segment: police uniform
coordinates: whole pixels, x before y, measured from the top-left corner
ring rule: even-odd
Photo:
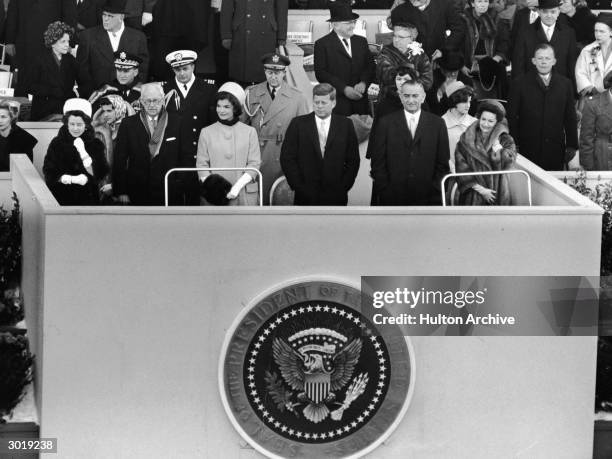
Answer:
[[[138,81],[138,77],[135,77],[133,81],[127,85],[122,85],[115,79],[101,87],[92,94],[89,99],[94,108],[94,114],[99,106],[99,99],[108,95],[119,95],[134,108],[137,113],[140,109],[140,88],[142,83]],[[139,57],[124,51],[118,51],[114,53],[114,65],[116,69],[127,69],[138,68],[141,62]]]
[[[216,119],[214,108],[214,102],[217,88],[203,80],[193,76],[188,83],[182,84],[175,78],[164,83],[164,88],[166,104],[166,110],[170,113],[178,113],[181,117],[181,137],[185,142],[183,147],[193,161],[188,167],[195,167],[195,162],[198,141],[201,129],[213,123]],[[175,67],[194,63],[198,54],[190,50],[179,50],[169,53],[166,57],[166,61],[170,66]],[[192,187],[191,192],[186,192],[186,203],[192,205],[198,205],[200,201],[198,189]],[[198,184],[194,176],[195,183],[194,187]]]
[[[283,175],[280,163],[280,152],[285,133],[291,120],[296,117],[308,113],[307,102],[301,91],[291,86],[285,81],[277,88],[273,100],[270,85],[266,81],[247,88],[246,109],[248,117],[248,123],[256,129],[259,138],[262,162],[260,168],[263,180],[263,194],[264,204],[268,205],[270,189],[275,180]],[[265,68],[277,70],[285,69],[290,63],[289,58],[273,53],[265,55],[262,59]]]

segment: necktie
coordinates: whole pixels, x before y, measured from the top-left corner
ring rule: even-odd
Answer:
[[[151,135],[153,135],[154,132],[156,128],[157,124],[157,119],[151,118],[149,118],[150,122]]]
[[[414,116],[411,116],[409,119],[409,129],[411,133],[411,135],[414,139],[415,132],[415,128],[416,128],[415,124],[415,120]]]
[[[185,92],[186,91],[187,93],[188,87],[187,89],[187,84],[183,84]]]
[[[321,120],[320,125],[319,134],[319,138],[321,153],[323,154],[325,151],[325,147],[327,139],[327,135],[325,129],[325,120]]]
[[[545,34],[547,38],[547,41],[549,41],[551,40],[552,32],[551,28],[549,27],[548,26],[545,30]]]
[[[342,38],[342,40],[344,44],[347,51],[348,53],[350,49],[348,41],[346,38]]]
[[[271,97],[274,101],[275,98],[276,88],[271,88],[270,94],[271,92]]]

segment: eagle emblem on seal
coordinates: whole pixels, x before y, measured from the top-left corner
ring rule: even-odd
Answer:
[[[302,413],[306,419],[316,424],[326,419],[330,414],[330,405],[340,407],[331,412],[331,419],[338,421],[350,404],[364,392],[368,382],[367,372],[353,378],[353,372],[359,360],[363,343],[361,338],[349,339],[340,333],[327,328],[311,328],[297,332],[289,337],[287,341],[281,338],[274,338],[272,345],[273,358],[279,369],[283,380],[294,392],[287,390],[279,380],[268,381],[268,389],[275,402],[295,414],[297,408],[303,406]],[[347,390],[343,402],[338,402],[338,393],[343,390],[352,379],[353,379]]]

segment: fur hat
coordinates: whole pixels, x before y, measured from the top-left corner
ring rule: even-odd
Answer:
[[[417,29],[419,36],[419,41],[423,42],[426,28],[426,21],[423,12],[414,6],[409,2],[405,3],[391,10],[390,16],[391,28],[395,26],[413,27]]]
[[[506,117],[506,111],[504,107],[500,101],[495,99],[482,99],[479,104],[477,112],[478,114],[478,118],[480,118],[480,114],[485,111],[490,112],[495,114],[499,123]]]
[[[464,58],[462,54],[457,52],[444,51],[442,57],[437,60],[438,65],[443,69],[447,71],[456,71],[461,69],[465,65]]]
[[[92,107],[88,100],[79,98],[70,98],[64,103],[63,110],[63,114],[72,111],[81,111],[86,115],[91,118],[92,114]]]
[[[232,188],[232,184],[222,176],[218,174],[210,174],[201,185],[200,191],[203,198],[212,205],[221,206],[229,205],[229,200],[226,196]]]

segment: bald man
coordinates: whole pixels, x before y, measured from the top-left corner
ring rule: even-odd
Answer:
[[[164,105],[164,93],[160,84],[148,83],[141,86],[140,104],[142,108],[141,113],[125,118],[122,122],[118,133],[112,167],[112,179],[113,193],[122,205],[164,205],[164,177],[168,170],[189,164],[189,155],[185,153],[181,140],[178,115],[166,112]],[[182,187],[179,173],[171,176],[169,184],[170,205],[181,205]]]

